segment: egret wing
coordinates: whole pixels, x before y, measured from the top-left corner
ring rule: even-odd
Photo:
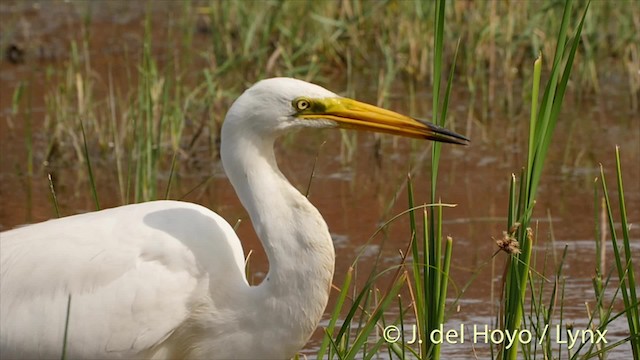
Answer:
[[[57,357],[61,354],[69,298],[71,294],[67,345],[71,357],[129,358],[162,342],[189,317],[193,305],[208,298],[216,308],[215,301],[224,301],[224,294],[211,298],[209,288],[231,289],[235,286],[248,286],[244,275],[244,258],[241,245],[229,224],[216,214],[203,207],[188,203],[169,201],[157,201],[78,215],[28,226],[0,234],[0,320],[0,347],[3,357]]]

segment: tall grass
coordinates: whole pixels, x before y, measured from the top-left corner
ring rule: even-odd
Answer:
[[[363,85],[376,83],[365,79],[378,79],[378,93],[366,101],[387,103],[399,89],[391,85],[400,81],[407,84],[410,100],[431,88],[435,99],[442,100],[431,84],[440,83],[436,78],[445,75],[432,59],[442,58],[445,64],[458,63],[456,78],[469,96],[469,128],[473,125],[489,126],[492,118],[517,113],[521,99],[510,91],[504,92],[510,100],[501,101],[496,88],[513,89],[534,75],[522,62],[540,50],[550,54],[556,41],[550,34],[560,29],[561,22],[550,14],[558,8],[558,3],[530,2],[522,6],[500,1],[447,3],[443,15],[444,27],[431,26],[438,10],[432,4],[419,1],[384,1],[372,3],[351,0],[339,2],[273,2],[219,1],[157,5],[160,11],[140,22],[140,47],[131,47],[125,42],[106,63],[96,57],[100,50],[94,47],[96,20],[82,3],[71,3],[83,17],[76,36],[71,36],[69,57],[48,71],[46,96],[47,122],[47,159],[53,167],[85,162],[87,158],[79,128],[80,121],[84,124],[88,153],[101,165],[112,160],[119,204],[181,195],[170,193],[185,171],[185,159],[205,151],[215,157],[219,128],[226,108],[247,85],[267,76],[293,76],[323,84],[338,78],[345,79],[343,84],[348,96],[362,97]],[[635,75],[638,49],[636,40],[638,9],[623,2],[596,2],[589,16],[590,24],[581,37],[589,44],[588,60],[577,63],[581,86],[575,87],[586,94],[596,92],[599,79],[587,80],[614,56],[621,56],[620,71]],[[342,133],[343,164],[352,164],[359,139],[354,133]],[[442,44],[460,43],[459,50],[447,45],[438,57],[428,44],[439,30]],[[636,76],[629,76],[629,102],[637,98]],[[165,5],[168,19],[156,20]],[[411,101],[412,111],[426,112]],[[439,109],[434,103],[432,110],[437,121]]]
[[[419,239],[414,213],[411,213],[410,222],[412,229],[413,282],[415,298],[414,304],[417,320],[422,341],[420,349],[420,357],[439,359],[441,342],[432,342],[429,334],[438,329],[444,323],[444,319],[453,243],[450,237],[445,242],[444,253],[442,247],[442,225],[443,207],[438,207],[423,215],[423,236]],[[447,116],[448,104],[452,86],[457,49],[452,63],[445,93],[442,100],[441,95],[441,76],[443,69],[445,10],[446,1],[436,1],[435,6],[435,28],[433,41],[434,47],[432,92],[433,122],[438,125],[444,127]],[[432,204],[440,203],[436,192],[441,148],[441,143],[432,143],[430,200]],[[411,184],[408,188],[409,196],[409,204],[412,208],[414,202]]]
[[[518,192],[511,191],[507,229],[517,228],[514,239],[518,241],[521,250],[509,252],[508,270],[504,281],[504,301],[501,319],[504,331],[513,334],[518,334],[521,328],[527,284],[530,271],[531,252],[533,245],[533,238],[529,230],[537,193],[546,157],[564,97],[585,18],[588,4],[571,42],[571,48],[565,51],[565,46],[569,40],[567,35],[572,9],[572,1],[566,1],[559,32],[557,38],[557,45],[553,61],[553,66],[538,110],[538,93],[541,69],[541,57],[535,63],[531,108],[531,115],[527,164],[523,172]],[[511,347],[503,346],[501,350],[502,359],[516,359],[519,347],[517,339]]]
[[[165,40],[150,16],[145,19],[140,51],[125,48],[125,74],[110,74],[107,82],[96,76],[89,44],[91,39],[86,27],[72,44],[70,59],[49,79],[52,89],[47,92],[48,155],[72,163],[77,159],[86,167],[95,208],[100,208],[92,159],[113,161],[121,204],[172,197],[172,183],[185,173],[185,160],[204,154],[207,162],[216,155],[219,126],[228,104],[251,82],[269,76],[293,76],[324,84],[336,78],[345,78],[347,96],[357,96],[356,91],[378,79],[377,104],[387,104],[398,80],[408,83],[410,98],[431,87],[433,122],[445,126],[454,72],[470,95],[470,112],[478,111],[481,122],[489,124],[492,117],[500,113],[512,114],[519,107],[515,89],[522,82],[532,81],[527,164],[519,179],[511,178],[506,238],[519,241],[521,254],[510,253],[504,288],[503,329],[514,332],[528,326],[539,336],[542,328],[552,322],[552,315],[562,311],[564,253],[551,278],[552,298],[544,303],[545,283],[531,267],[532,248],[538,237],[531,220],[547,154],[575,58],[585,56],[575,69],[577,87],[586,94],[599,92],[599,69],[614,56],[622,56],[623,72],[637,74],[638,42],[637,7],[626,7],[623,2],[594,2],[589,12],[584,11],[573,38],[569,41],[570,21],[579,11],[566,2],[562,19],[554,15],[560,3],[527,2],[521,6],[499,1],[463,2],[384,1],[366,2],[348,0],[339,2],[275,2],[215,1],[200,3],[184,2],[176,12],[180,31],[169,29]],[[383,353],[391,358],[440,358],[440,344],[431,342],[428,334],[445,322],[450,265],[455,250],[452,238],[444,238],[442,226],[446,205],[440,203],[437,191],[440,144],[432,145],[429,205],[416,206],[412,181],[407,186],[409,209],[399,216],[409,217],[411,236],[399,264],[382,270],[377,258],[371,274],[359,273],[355,260],[341,285],[318,354],[318,358],[371,358]],[[594,281],[597,303],[589,324],[598,320],[600,330],[617,317],[626,316],[630,331],[628,339],[635,359],[640,359],[636,285],[630,251],[627,218],[623,216],[622,247],[618,244],[608,197],[607,212],[625,310],[615,314],[606,300],[609,279],[601,266]],[[550,341],[539,346],[499,348],[494,357],[515,359],[519,353],[526,358],[559,357]],[[25,145],[28,153],[27,172],[31,180],[34,156],[29,104],[26,111]],[[357,135],[343,133],[344,163],[350,163],[358,146]],[[416,348],[405,339],[407,324],[415,319],[422,343]],[[553,62],[536,61],[532,70],[523,65],[533,54],[555,52]],[[399,328],[400,342],[388,343],[380,334],[389,324]],[[629,106],[637,109],[637,77],[629,76]],[[168,57],[158,56],[157,44],[166,41],[175,51]],[[604,356],[610,347],[590,346],[586,356]],[[542,101],[538,102],[542,72],[550,73]],[[14,114],[25,90],[22,84],[14,92]],[[622,215],[624,206],[618,156],[618,183]],[[585,54],[577,54],[578,39],[583,39]],[[448,70],[447,86],[442,92],[443,76]],[[507,89],[505,99],[500,100],[500,87]],[[357,278],[365,277],[364,285],[356,287]],[[567,357],[577,358],[583,346]],[[92,26],[89,16],[83,26]],[[530,302],[529,315],[523,308]],[[602,175],[603,191],[608,192]]]
[[[525,328],[541,341],[527,342],[525,347],[519,347],[518,337],[511,347],[503,343],[491,356],[500,359],[516,359],[520,355],[526,358],[561,358],[564,350],[569,358],[603,356],[609,350],[629,340],[636,357],[637,336],[637,303],[634,275],[629,275],[631,258],[628,242],[625,248],[625,256],[615,253],[625,307],[624,311],[611,317],[612,305],[607,309],[603,308],[605,292],[601,290],[608,282],[599,285],[596,298],[600,314],[600,324],[589,331],[604,331],[609,323],[619,316],[627,315],[631,334],[628,338],[606,347],[597,342],[582,343],[575,349],[563,349],[557,338],[555,344],[545,330],[555,322],[553,316],[559,316],[557,325],[571,332],[574,326],[564,321],[564,285],[563,268],[567,254],[566,245],[553,273],[551,290],[547,289],[546,260],[544,270],[540,274],[531,268],[532,249],[536,238],[531,221],[547,153],[560,112],[589,5],[584,8],[581,18],[571,39],[567,35],[572,12],[572,4],[570,0],[565,6],[557,39],[557,45],[548,81],[539,104],[539,98],[543,64],[541,55],[534,63],[530,121],[529,148],[526,166],[523,170],[519,182],[514,175],[510,185],[507,226],[509,230],[500,245],[508,254],[503,287],[503,300],[499,324],[506,333],[517,334]],[[424,359],[440,359],[440,343],[432,343],[429,334],[444,323],[449,267],[453,247],[451,237],[446,240],[444,253],[442,249],[442,207],[437,206],[436,187],[440,145],[434,144],[432,152],[431,201],[436,207],[423,213],[423,228],[420,232],[414,211],[413,185],[408,182],[409,215],[412,237],[410,248],[412,281],[402,280],[411,295],[411,303],[407,306],[399,299],[393,321],[376,318],[381,329],[396,323],[401,340],[387,345],[388,356],[400,358],[411,356]],[[333,342],[335,333],[331,329],[335,324],[345,301],[351,278],[349,274],[332,317],[318,357],[324,357],[330,344],[336,348],[336,354],[349,354],[351,359],[353,350],[363,351],[362,344],[351,348],[342,331],[339,335],[340,345]],[[433,105],[435,122],[443,126],[446,115],[448,96],[452,82],[450,74],[445,97],[440,108],[439,92],[440,76],[434,76]],[[442,49],[441,21],[444,8],[442,1],[436,4],[434,74],[442,72],[442,64],[439,59]],[[414,349],[405,340],[405,317],[411,307],[418,326],[419,350]],[[341,329],[351,329],[352,315],[370,290],[369,281],[365,288],[353,295],[357,298],[344,321]],[[354,336],[358,339],[371,336],[369,326],[365,332],[358,326]],[[393,292],[383,292],[379,296],[386,299],[400,290],[394,286],[403,285],[393,281]],[[381,349],[380,339],[373,341],[373,349]],[[527,301],[530,305],[526,321],[524,308]],[[594,313],[590,313],[589,327],[594,320]],[[375,302],[388,307],[390,301]],[[369,358],[372,353],[365,351],[362,356]],[[550,292],[549,299],[545,301],[543,294]],[[531,294],[527,298],[527,288]],[[373,320],[369,315],[367,321]],[[624,235],[628,237],[628,229]],[[333,358],[330,352],[328,358]]]
[[[606,183],[604,171],[601,166],[601,180],[612,246],[614,254],[615,265],[620,283],[619,288],[622,295],[624,307],[624,313],[627,319],[629,332],[629,336],[626,340],[630,341],[631,350],[634,360],[640,359],[640,320],[639,311],[640,305],[636,292],[637,287],[636,278],[630,244],[630,233],[629,235],[630,224],[628,223],[622,179],[622,173],[619,148],[616,146],[616,168],[618,195],[619,210],[622,238],[622,245],[619,244],[618,235],[615,226],[613,213],[611,207],[611,203]]]
[[[364,288],[359,289],[340,330],[334,342],[333,328],[344,305],[344,295],[349,289],[349,283],[345,283],[342,288],[340,298],[332,314],[328,329],[317,357],[322,359],[327,352],[329,359],[333,358],[332,352],[326,350],[329,344],[340,344],[334,346],[337,354],[346,354],[345,358],[353,358],[355,353],[364,351],[363,356],[369,358],[384,345],[390,357],[405,358],[409,354],[421,358],[440,358],[440,342],[432,342],[429,335],[433,331],[439,329],[444,322],[446,299],[453,245],[453,240],[449,237],[445,240],[444,252],[442,248],[442,226],[443,206],[436,198],[436,188],[439,160],[441,151],[439,143],[434,143],[432,148],[431,177],[431,210],[427,212],[427,206],[415,208],[412,181],[408,179],[407,187],[409,208],[408,212],[411,229],[411,237],[410,246],[396,272],[389,289],[381,294],[382,300],[374,301],[377,305],[372,315],[366,315],[366,326],[356,328],[354,337],[356,339],[351,347],[345,334],[350,330],[353,316],[364,301],[369,298],[371,282],[390,269],[376,273],[374,268]],[[433,122],[440,126],[444,126],[447,115],[448,103],[453,81],[453,64],[451,68],[443,100],[440,96],[444,43],[445,1],[436,1],[435,6],[435,20],[433,66],[433,103],[434,115]],[[403,307],[401,298],[398,299],[398,317],[390,322],[379,316],[380,310],[384,310],[394,303],[388,300],[397,294],[405,285],[412,297],[408,309],[412,308],[417,324],[418,352],[406,343],[404,322],[408,313]],[[362,343],[370,337],[375,323],[386,334],[376,340],[368,353]],[[400,343],[384,343],[388,338],[386,332],[390,329],[396,331],[401,339]],[[407,270],[402,271],[407,254],[411,253],[411,282],[405,284],[408,274]],[[415,213],[422,208],[422,229],[419,229]]]
[[[533,74],[522,62],[541,51],[550,55],[555,45],[554,32],[559,31],[562,23],[549,14],[557,9],[559,3],[529,2],[520,6],[498,1],[449,3],[443,13],[444,28],[431,27],[429,19],[435,18],[436,7],[420,1],[385,1],[372,3],[350,0],[338,2],[273,2],[217,1],[166,5],[177,20],[160,24],[149,19],[143,21],[140,51],[124,47],[124,83],[105,81],[96,76],[96,71],[107,73],[107,69],[98,69],[91,46],[93,18],[86,15],[71,49],[71,56],[63,73],[55,71],[51,82],[54,86],[48,96],[52,134],[50,146],[67,155],[75,153],[78,160],[83,158],[82,142],[78,135],[78,116],[84,119],[90,151],[106,149],[112,141],[119,153],[119,185],[125,194],[129,161],[132,144],[150,131],[148,142],[136,149],[141,157],[131,170],[136,173],[128,202],[159,197],[154,182],[161,168],[171,163],[181,138],[186,118],[198,122],[204,112],[211,114],[198,130],[214,148],[217,132],[224,110],[246,85],[258,79],[271,76],[293,76],[323,84],[346,72],[347,94],[355,97],[359,79],[381,78],[378,98],[391,92],[390,84],[399,79],[405,80],[412,95],[428,89],[442,74],[430,60],[440,57],[450,64],[458,52],[457,78],[466,86],[472,104],[479,105],[480,110],[470,108],[471,117],[486,125],[499,114],[513,115],[522,100],[505,90],[507,100],[499,100],[497,88],[512,89],[523,81],[530,81]],[[638,46],[635,35],[640,32],[634,17],[640,16],[639,10],[625,2],[596,2],[590,15],[591,24],[582,35],[589,47],[588,60],[579,62],[577,71],[585,80],[577,88],[584,93],[597,91],[599,80],[592,77],[599,66],[620,53],[624,61],[612,63],[628,74],[630,103],[639,96],[636,84]],[[460,52],[449,46],[438,56],[425,43],[437,34],[445,45],[460,42]],[[350,135],[344,142],[346,159],[352,159],[356,135]],[[165,43],[173,53],[159,62],[157,53],[158,43]],[[82,81],[83,98],[79,100],[75,82],[77,74]],[[172,143],[172,150],[162,151],[166,143]],[[434,98],[442,100],[436,92]]]

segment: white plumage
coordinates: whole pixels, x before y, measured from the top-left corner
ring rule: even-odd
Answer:
[[[244,270],[244,256],[241,243],[228,223],[218,215],[199,205],[174,201],[157,201],[120,207],[48,221],[4,232],[0,236],[0,358],[59,358],[62,351],[68,298],[71,294],[67,357],[72,358],[152,358],[156,359],[177,358],[210,359],[215,358],[291,358],[308,340],[324,313],[333,274],[335,254],[327,226],[318,211],[286,179],[278,169],[273,150],[274,140],[285,131],[302,126],[360,128],[456,143],[466,143],[466,138],[448,131],[395,113],[338,96],[318,86],[294,79],[277,78],[260,81],[238,98],[227,114],[222,131],[221,155],[225,170],[251,220],[268,256],[270,267],[266,279],[259,286],[248,286]]]

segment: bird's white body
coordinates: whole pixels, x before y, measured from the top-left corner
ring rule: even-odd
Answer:
[[[214,213],[198,205],[167,200],[127,206],[50,221],[2,233],[2,274],[1,329],[3,358],[43,358],[61,354],[66,320],[68,295],[72,294],[69,322],[68,353],[81,358],[121,357],[134,359],[140,351],[149,350],[166,340],[181,326],[187,325],[190,314],[200,307],[213,307],[223,311],[233,303],[234,292],[247,291],[248,286],[244,280],[242,248],[238,241],[226,241],[223,247],[215,239],[234,239],[234,232],[226,222]],[[213,302],[208,290],[213,286],[230,289]],[[225,273],[215,284],[208,274]],[[201,238],[202,233],[210,234],[211,242]],[[187,221],[189,227],[180,226]]]
[[[273,151],[274,140],[287,126],[278,127],[266,121],[282,121],[278,115],[296,92],[326,97],[336,95],[318,86],[291,79],[281,79],[284,87],[275,92],[287,100],[259,105],[239,99],[230,110],[223,127],[221,151],[224,167],[250,217],[268,255],[270,266],[266,279],[258,286],[250,286],[246,281],[242,246],[231,227],[223,218],[201,206],[184,202],[160,201],[131,205],[49,221],[5,232],[0,235],[0,312],[0,357],[5,358],[59,358],[62,353],[68,297],[71,293],[67,347],[68,358],[187,358],[202,359],[255,358],[284,359],[293,356],[308,340],[324,312],[334,269],[334,249],[328,229],[320,214],[300,192],[288,183],[277,167]],[[245,99],[270,95],[274,88],[254,86],[243,95]]]
[[[222,128],[221,156],[224,168],[250,218],[268,256],[269,272],[261,284],[251,287],[245,279],[243,247],[229,224],[218,215],[199,205],[174,201],[158,201],[126,206],[53,220],[0,233],[0,359],[61,358],[68,314],[67,358],[230,359],[284,359],[292,357],[310,338],[322,316],[327,303],[334,269],[335,252],[327,226],[317,209],[289,183],[277,167],[273,146],[277,137],[288,130],[300,127],[336,127],[360,128],[446,142],[465,143],[465,138],[444,129],[386,110],[338,96],[324,88],[295,79],[277,78],[262,81],[245,91],[230,108]]]
[[[271,298],[265,301],[262,296],[269,286],[250,287],[245,279],[243,250],[231,226],[218,215],[199,205],[174,201],[157,201],[126,206],[54,220],[2,233],[2,297],[0,301],[1,318],[2,358],[57,358],[61,355],[67,310],[68,294],[72,293],[68,332],[68,353],[71,358],[203,358],[252,358],[262,354],[267,358],[284,358],[296,351],[308,340],[302,331],[298,332],[303,338],[282,334],[281,317],[293,315],[302,309],[279,309],[280,296],[311,295],[291,293],[302,289],[293,286],[287,292],[270,294]],[[318,305],[320,317],[327,299],[324,304]],[[281,346],[288,343],[288,352]],[[324,276],[330,278],[330,268]]]

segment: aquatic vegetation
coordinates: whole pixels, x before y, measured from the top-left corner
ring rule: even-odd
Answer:
[[[454,316],[472,281],[492,288],[491,311],[501,298],[503,308],[496,310],[494,329],[512,335],[525,329],[537,340],[548,326],[565,335],[570,331],[604,331],[615,318],[627,317],[630,336],[613,344],[582,343],[571,350],[547,337],[544,342],[513,340],[510,347],[481,343],[492,358],[599,357],[630,344],[633,357],[638,358],[637,309],[628,224],[623,226],[621,243],[614,243],[615,272],[598,260],[587,329],[568,323],[563,302],[568,249],[557,256],[543,240],[554,236],[532,214],[536,191],[550,185],[550,177],[579,178],[590,187],[592,165],[606,161],[585,139],[604,132],[602,125],[563,115],[564,109],[597,102],[603,110],[602,121],[623,121],[635,133],[633,114],[638,108],[639,6],[627,1],[601,1],[564,8],[562,2],[472,2],[378,1],[230,1],[145,4],[122,28],[98,16],[83,2],[68,3],[71,22],[78,31],[68,31],[61,51],[39,51],[42,41],[34,36],[18,44],[5,32],[0,40],[1,48],[20,52],[20,66],[33,72],[15,84],[2,82],[12,95],[7,131],[18,136],[24,157],[5,157],[2,171],[18,178],[16,189],[24,190],[28,215],[18,221],[33,221],[31,204],[41,191],[36,187],[54,188],[51,215],[161,198],[200,200],[217,185],[213,179],[221,173],[210,161],[217,157],[220,125],[228,106],[246,86],[263,77],[292,75],[383,106],[403,106],[414,116],[427,116],[474,139],[471,152],[493,147],[500,172],[492,196],[509,202],[504,214],[484,209],[481,215],[499,217],[500,227],[493,233],[474,234],[492,244],[491,235],[501,242],[493,257],[476,261],[461,285],[451,279],[457,257],[474,250],[456,232],[447,237],[449,206],[443,187],[461,176],[453,169],[443,175],[439,145],[426,149],[392,139],[341,133],[335,153],[315,143],[310,146],[312,154],[327,152],[339,158],[337,176],[351,177],[370,149],[376,168],[372,172],[392,184],[394,194],[374,199],[384,206],[384,225],[369,241],[399,236],[407,245],[392,265],[381,251],[372,258],[363,255],[350,263],[350,269],[335,279],[335,302],[320,338],[304,352],[324,358],[369,358],[380,353],[392,358],[436,358],[447,351],[427,337]],[[381,148],[398,148],[398,157],[408,158],[410,174],[430,163],[423,178],[403,181],[404,175],[393,178],[380,164],[394,161],[379,158]],[[549,167],[555,123],[565,131],[561,144],[563,174],[544,174],[543,167]],[[615,210],[605,212],[610,234],[620,233]],[[606,104],[612,82],[623,91],[613,106]],[[3,27],[20,33],[20,16],[10,17]],[[558,200],[537,209],[569,213]],[[508,258],[503,274],[484,275],[485,268],[498,266]],[[303,185],[309,187],[309,169],[296,167]],[[406,211],[394,218],[395,205],[406,199]],[[385,329],[397,329],[393,343],[383,336]],[[562,193],[570,193],[578,181],[569,181]],[[413,345],[412,330],[424,342]],[[632,160],[638,145],[628,144]],[[409,235],[392,227],[397,221]],[[282,145],[285,152],[292,138],[285,138]],[[63,180],[57,177],[62,171],[71,169]],[[473,206],[461,201],[457,208]],[[625,204],[622,190],[617,201]],[[526,157],[523,172],[517,170]]]

